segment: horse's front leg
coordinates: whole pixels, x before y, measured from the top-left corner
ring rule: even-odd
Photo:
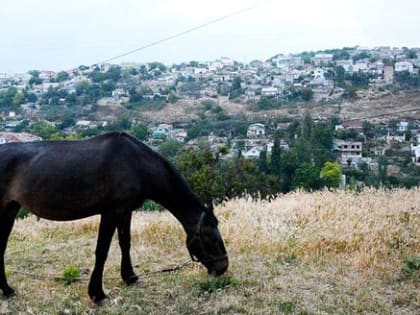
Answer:
[[[131,234],[130,230],[132,213],[133,212],[129,211],[124,214],[121,220],[118,224],[117,227],[119,242],[120,247],[122,256],[121,263],[121,276],[124,282],[128,285],[132,284],[137,282],[139,278],[135,274],[133,270],[130,254],[131,238]]]
[[[5,272],[4,256],[7,245],[8,239],[14,224],[15,218],[20,206],[17,204],[13,204],[4,208],[0,208],[0,290],[2,290],[4,296],[8,297],[14,295],[14,290],[8,285],[6,277]]]
[[[99,230],[97,245],[95,253],[96,257],[95,266],[93,271],[91,277],[88,288],[88,292],[90,297],[94,302],[98,304],[107,298],[103,290],[103,274],[104,266],[109,250],[113,235],[115,231],[117,224],[116,216],[113,214],[107,213],[101,215],[101,220]]]

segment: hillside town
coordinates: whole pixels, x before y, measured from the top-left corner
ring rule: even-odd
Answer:
[[[81,83],[97,83],[103,80],[109,81],[116,80],[115,84],[107,87],[109,96],[100,99],[99,103],[127,103],[133,95],[133,89],[146,98],[167,97],[172,92],[183,98],[215,97],[220,94],[232,92],[232,85],[239,83],[244,99],[256,101],[264,97],[283,97],[293,89],[299,90],[307,88],[312,90],[311,98],[316,101],[326,101],[344,91],[337,82],[341,73],[353,75],[358,74],[362,76],[359,80],[367,79],[366,84],[376,89],[382,88],[392,84],[398,75],[403,74],[414,76],[419,75],[420,61],[420,49],[381,47],[372,49],[358,47],[317,53],[311,52],[294,55],[277,55],[265,61],[254,60],[248,63],[241,63],[226,57],[213,61],[203,63],[194,61],[177,65],[166,66],[158,62],[145,64],[135,63],[123,63],[119,65],[105,64],[86,66],[59,72],[38,70],[14,74],[0,73],[0,92],[6,92],[10,87],[35,95],[38,99],[53,89],[61,90],[65,96],[58,101],[66,102],[66,96],[79,92]],[[188,85],[194,81],[201,87],[197,90]],[[38,105],[37,101],[29,101],[27,105],[31,107]],[[111,77],[102,76],[111,69]]]
[[[224,152],[223,159],[240,155],[247,159],[259,159],[263,151],[270,155],[277,137],[282,150],[289,150],[293,145],[295,135],[284,136],[295,122],[303,119],[304,113],[292,110],[299,104],[309,104],[316,106],[340,107],[343,101],[349,102],[394,94],[396,90],[415,91],[420,87],[420,49],[381,47],[373,48],[355,47],[332,50],[285,55],[279,54],[265,61],[255,60],[248,63],[241,63],[226,57],[210,62],[192,62],[168,66],[158,62],[143,64],[131,63],[90,65],[60,72],[36,70],[15,74],[0,73],[0,143],[92,136],[108,130],[142,130],[141,134],[134,134],[151,146],[157,148],[169,139],[176,141],[186,148],[200,147],[204,144],[214,152]],[[338,114],[329,116],[310,113],[314,124],[331,122],[334,135],[332,150],[338,162],[344,167],[360,168],[363,164],[371,169],[378,170],[378,157],[385,156],[389,159],[389,175],[406,176],[402,172],[409,162],[420,167],[420,107],[418,103],[403,119],[390,116],[380,119],[358,119]],[[144,118],[143,112],[158,113],[170,105],[182,107],[185,102],[198,103],[196,115],[177,117],[173,119],[168,114],[164,119]],[[245,118],[220,106],[220,98],[237,105],[240,111],[251,113]],[[289,116],[280,116],[275,111],[281,108],[288,108]],[[400,156],[408,157],[410,162],[398,160]],[[213,122],[209,128],[203,128],[203,123]],[[215,122],[225,123],[221,129]]]

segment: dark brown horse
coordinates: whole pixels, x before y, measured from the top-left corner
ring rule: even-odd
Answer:
[[[154,200],[169,210],[181,223],[187,235],[186,244],[192,259],[203,263],[211,275],[221,275],[227,270],[228,260],[224,244],[217,227],[217,221],[212,208],[205,207],[192,192],[180,174],[168,161],[134,138],[124,133],[111,133],[83,141],[54,141],[8,144],[0,145],[0,288],[5,296],[14,295],[14,290],[8,285],[5,274],[4,255],[16,215],[21,206],[40,217],[51,220],[73,220],[100,214],[101,218],[96,251],[96,260],[88,288],[88,293],[94,302],[98,303],[106,298],[102,285],[104,263],[107,257],[113,233],[117,230],[122,254],[121,267],[121,277],[126,284],[131,284],[139,280],[133,270],[130,255],[130,226],[132,211],[140,207],[146,199]]]

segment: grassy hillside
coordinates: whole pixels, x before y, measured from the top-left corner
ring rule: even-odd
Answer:
[[[83,272],[92,267],[98,221],[96,217],[70,223],[60,223],[29,218],[17,221],[6,256],[10,284],[17,289],[18,296],[8,300],[0,299],[0,314],[256,314],[418,314],[420,309],[420,270],[416,258],[420,257],[420,189],[414,190],[382,191],[368,190],[357,194],[349,192],[325,192],[307,193],[299,192],[279,197],[271,203],[244,199],[230,201],[216,209],[229,254],[231,265],[228,274],[221,279],[210,279],[200,264],[191,264],[179,271],[142,276],[142,283],[134,287],[125,287],[119,278],[119,265],[120,255],[117,242],[113,242],[105,272],[105,288],[112,300],[100,309],[89,302],[87,296],[87,275],[82,275],[83,279],[68,285],[53,279],[36,279],[22,273],[28,273],[42,277],[60,276],[68,266],[77,266]],[[132,230],[133,236],[132,256],[138,273],[158,270],[186,260],[188,255],[184,245],[184,233],[179,223],[167,212],[159,213],[135,213]]]

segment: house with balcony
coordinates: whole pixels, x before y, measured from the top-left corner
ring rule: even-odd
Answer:
[[[333,150],[337,155],[339,162],[344,165],[348,165],[349,163],[352,165],[357,165],[362,159],[362,141],[343,140],[339,139],[334,139],[333,144]]]

